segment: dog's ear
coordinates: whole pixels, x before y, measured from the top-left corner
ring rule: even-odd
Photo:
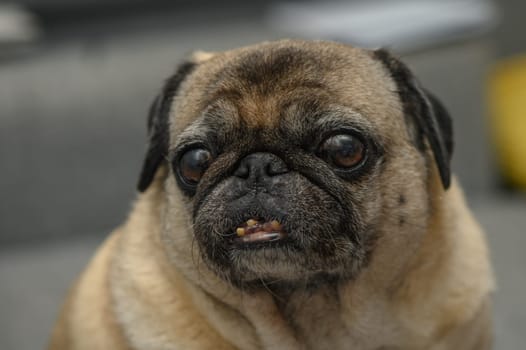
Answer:
[[[138,185],[138,190],[143,193],[152,182],[157,170],[167,155],[169,144],[169,119],[173,101],[181,84],[185,79],[194,69],[196,65],[193,61],[188,61],[180,65],[174,74],[165,83],[161,92],[155,99],[150,107],[147,124],[149,142]]]
[[[384,49],[374,51],[374,56],[383,63],[396,83],[398,91],[403,107],[407,123],[412,123],[416,129],[414,134],[415,138],[415,143],[420,150],[425,151],[425,147],[424,138],[426,138],[432,150],[439,172],[444,189],[449,188],[451,179],[451,170],[450,166],[453,149],[453,133],[451,117],[445,108],[436,97],[421,87],[416,79],[407,66]]]

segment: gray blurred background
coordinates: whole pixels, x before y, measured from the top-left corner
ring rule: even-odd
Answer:
[[[526,2],[522,0],[477,1],[473,0],[328,1],[244,1],[80,0],[22,0],[0,5],[0,350],[43,348],[61,302],[70,283],[86,263],[101,240],[124,219],[133,199],[146,141],[146,110],[163,82],[185,56],[194,50],[222,50],[261,41],[289,37],[333,39],[368,47],[386,46],[397,52],[413,69],[424,85],[442,99],[454,118],[456,134],[456,150],[453,167],[467,193],[468,201],[487,232],[499,286],[495,299],[497,349],[523,349],[526,338],[526,255],[526,197],[508,185],[500,171],[487,120],[487,79],[492,66],[499,60],[526,52]]]

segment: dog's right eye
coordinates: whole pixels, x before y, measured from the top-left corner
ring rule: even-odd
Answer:
[[[197,184],[211,163],[212,157],[211,152],[204,148],[196,148],[186,151],[179,159],[178,170],[179,174],[182,179],[187,185],[194,186]]]

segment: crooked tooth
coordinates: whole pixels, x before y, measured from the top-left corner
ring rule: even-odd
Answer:
[[[253,219],[248,219],[250,220],[246,220],[248,221],[246,222],[249,227],[252,226],[254,226],[259,222]]]
[[[281,230],[282,227],[280,223],[276,220],[272,220],[270,223],[272,229],[277,230]]]
[[[241,237],[242,235],[243,237],[246,233],[245,229],[240,227],[236,229],[236,234]]]

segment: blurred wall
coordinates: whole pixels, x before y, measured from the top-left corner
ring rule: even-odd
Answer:
[[[501,14],[501,21],[495,32],[497,52],[499,57],[503,57],[522,53],[526,53],[526,22],[525,18],[526,12],[526,1],[522,0],[496,0],[496,2],[499,7]]]
[[[0,244],[57,238],[79,235],[103,235],[124,220],[136,192],[135,187],[146,145],[146,114],[150,103],[165,80],[185,56],[196,49],[220,50],[274,38],[275,34],[265,26],[261,17],[254,16],[254,7],[237,7],[214,11],[186,12],[178,8],[148,15],[135,14],[121,17],[99,17],[82,28],[71,29],[68,25],[54,29],[53,36],[36,45],[30,55],[0,61],[0,192],[3,198],[0,202]],[[224,21],[229,16],[233,21]]]

